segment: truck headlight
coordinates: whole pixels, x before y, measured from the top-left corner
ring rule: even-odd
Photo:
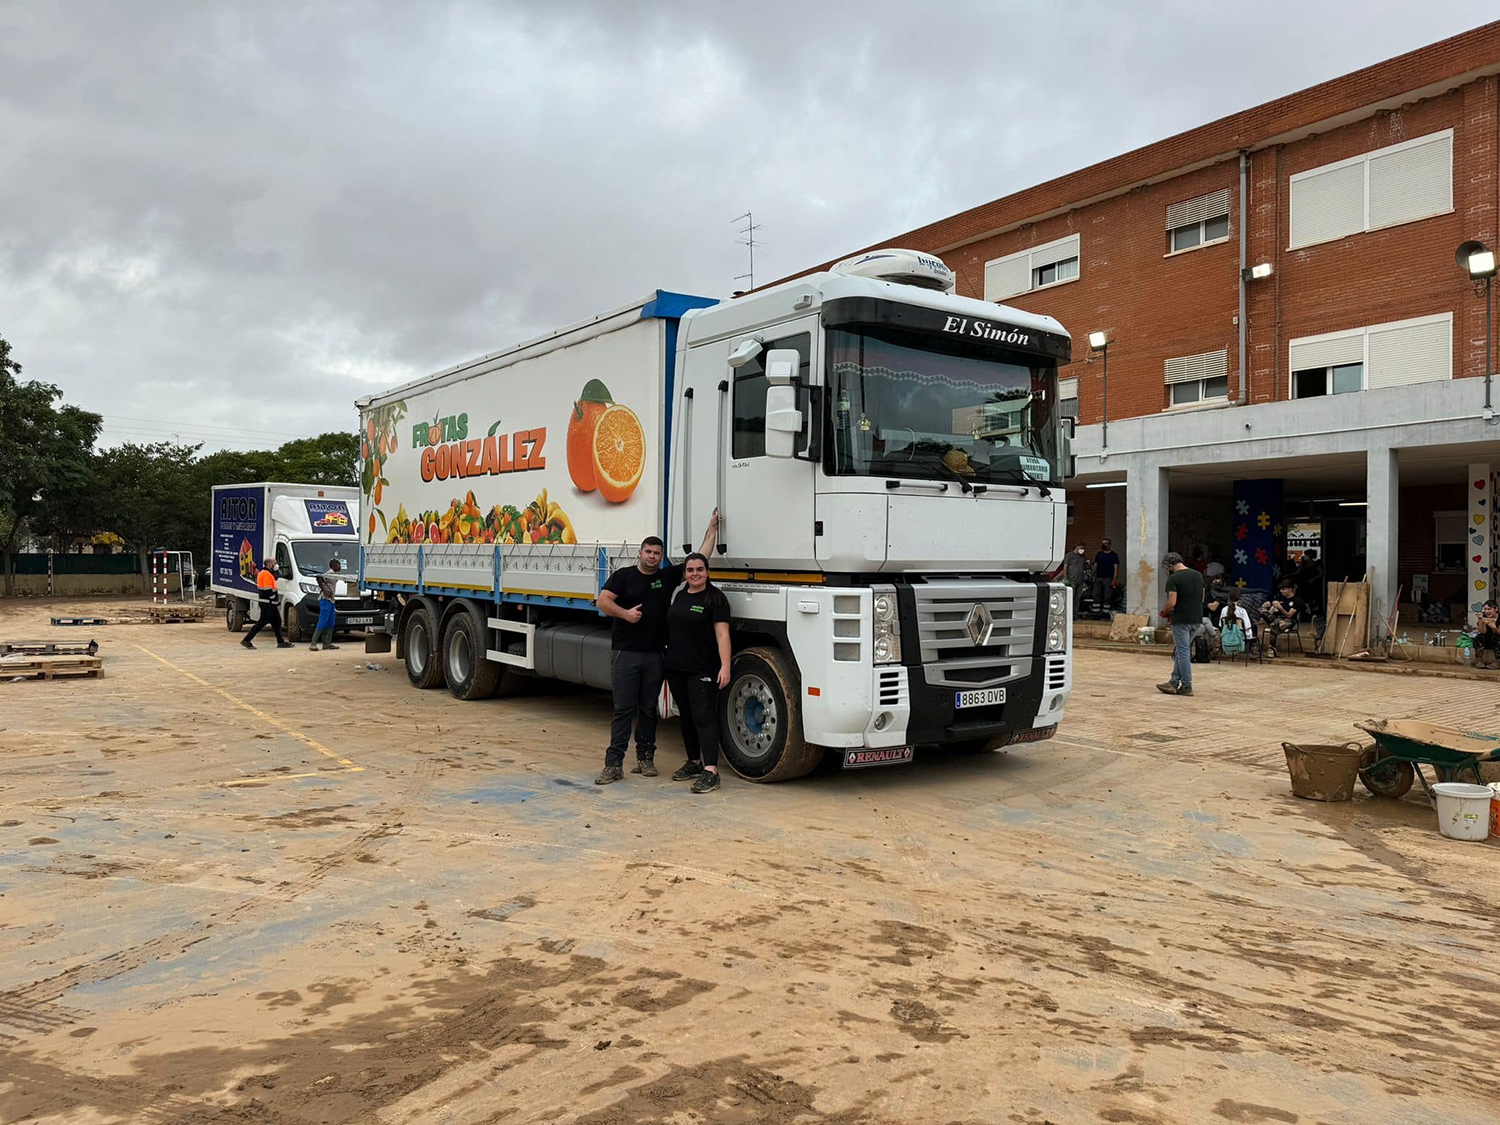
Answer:
[[[1049,586],[1047,613],[1046,652],[1051,653],[1066,651],[1067,637],[1067,589],[1060,585]]]
[[[300,582],[299,587],[302,592],[311,594],[319,592],[316,583],[308,582]]]
[[[872,590],[873,646],[874,663],[879,664],[899,663],[901,659],[900,627],[896,592],[894,586],[874,586]]]

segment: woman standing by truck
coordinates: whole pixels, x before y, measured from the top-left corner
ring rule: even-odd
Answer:
[[[668,639],[665,662],[667,682],[680,713],[687,760],[673,775],[673,780],[692,780],[692,793],[704,793],[719,788],[719,690],[728,685],[731,663],[728,601],[709,580],[708,560],[702,553],[692,553],[684,561],[685,588],[675,597],[667,614]]]

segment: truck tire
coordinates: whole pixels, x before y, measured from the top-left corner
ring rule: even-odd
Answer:
[[[404,661],[409,680],[417,688],[426,690],[441,686],[444,682],[442,655],[432,615],[427,605],[418,605],[411,610],[402,626],[404,639]]]
[[[290,643],[300,643],[304,638],[299,607],[295,604],[287,603],[284,616],[285,636]]]
[[[751,781],[767,783],[792,779],[807,774],[819,764],[824,750],[806,743],[801,734],[799,683],[785,656],[774,648],[756,647],[734,655],[729,685],[720,696],[721,744],[722,755],[737,775]]]
[[[244,608],[231,599],[226,604],[226,623],[228,631],[232,633],[240,633],[244,628],[246,617]]]
[[[443,672],[449,692],[457,699],[466,701],[488,698],[500,684],[502,668],[485,656],[487,647],[484,627],[477,622],[475,615],[463,607],[450,615],[443,633]]]

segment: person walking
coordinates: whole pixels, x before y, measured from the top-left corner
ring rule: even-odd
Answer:
[[[604,766],[594,783],[602,786],[622,779],[624,759],[634,726],[637,762],[632,772],[648,777],[658,776],[654,761],[659,696],[664,679],[664,651],[667,639],[667,615],[673,593],[684,577],[682,565],[663,566],[664,546],[662,539],[651,535],[641,542],[637,564],[613,572],[595,602],[601,612],[612,619],[612,688],[614,712]],[[715,508],[698,553],[707,558],[718,540],[719,512]]]
[[[1072,591],[1075,617],[1079,616],[1082,606],[1082,602],[1087,586],[1086,578],[1088,561],[1085,546],[1080,543],[1066,557],[1064,564],[1064,581]]]
[[[246,649],[254,649],[253,638],[269,624],[272,628],[279,648],[294,647],[283,636],[279,612],[274,559],[266,558],[256,577],[259,598],[260,616],[240,643]]]
[[[320,647],[325,650],[339,648],[333,642],[336,625],[336,607],[335,596],[341,570],[341,560],[333,558],[323,572],[315,577],[319,591],[319,615],[309,648],[311,652],[318,651]]]
[[[1173,640],[1173,670],[1170,680],[1156,686],[1163,694],[1192,696],[1191,639],[1201,624],[1203,614],[1204,580],[1202,575],[1185,565],[1182,555],[1171,551],[1162,560],[1169,573],[1166,585],[1167,599],[1161,615],[1169,619]]]
[[[718,759],[719,733],[718,693],[729,683],[731,663],[728,600],[709,580],[708,559],[698,552],[684,559],[684,587],[672,602],[667,614],[666,679],[682,719],[682,734],[687,760],[672,776],[672,781],[692,780],[691,792],[704,793],[720,787]]]
[[[1111,539],[1106,538],[1101,541],[1101,548],[1094,558],[1095,570],[1092,593],[1097,611],[1106,617],[1110,616],[1114,600],[1114,589],[1120,563],[1119,556],[1113,551]]]

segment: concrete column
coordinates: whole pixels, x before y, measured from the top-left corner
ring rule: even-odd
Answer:
[[[1146,465],[1127,469],[1126,506],[1126,527],[1120,550],[1126,586],[1126,608],[1128,612],[1147,614],[1153,623],[1165,598],[1164,579],[1160,566],[1162,556],[1171,548],[1166,542],[1169,508],[1168,473],[1158,466]]]
[[[1484,602],[1494,597],[1492,572],[1495,542],[1494,515],[1492,504],[1491,465],[1487,463],[1471,463],[1468,467],[1466,494],[1468,540],[1466,544],[1467,576],[1465,603],[1467,624],[1474,627]]]
[[[1398,589],[1399,465],[1396,450],[1388,448],[1374,448],[1367,451],[1367,561],[1372,587],[1372,637],[1376,621],[1382,628],[1393,612]]]

